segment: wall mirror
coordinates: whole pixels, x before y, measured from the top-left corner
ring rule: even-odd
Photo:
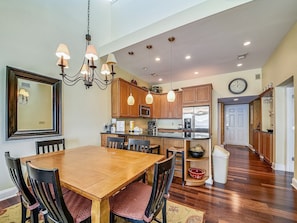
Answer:
[[[7,94],[7,103],[6,116],[7,128],[6,137],[8,140],[50,136],[61,135],[61,80],[55,79],[30,72],[6,66]]]

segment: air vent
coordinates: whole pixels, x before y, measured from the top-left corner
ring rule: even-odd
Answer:
[[[257,80],[261,79],[261,75],[260,74],[256,74],[255,77],[256,81]]]

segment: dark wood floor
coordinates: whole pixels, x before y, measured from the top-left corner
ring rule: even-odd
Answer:
[[[181,186],[181,182],[180,178],[175,178],[171,188],[170,199],[177,201],[198,209],[206,211],[206,223],[246,223],[278,223],[282,222],[284,223],[297,222],[297,191],[290,186],[294,174],[277,171],[273,171],[268,164],[260,160],[258,156],[253,153],[247,148],[232,146],[228,146],[227,150],[231,153],[229,160],[228,182],[225,184],[214,183],[212,186],[208,185],[197,187]],[[18,199],[15,198],[0,202],[0,213],[1,209],[18,202]]]
[[[230,152],[228,176],[228,180],[226,184],[215,183],[211,186],[207,185],[198,187],[181,186],[179,178],[174,179],[171,189],[170,198],[179,202],[184,203],[195,208],[206,211],[206,223],[212,223],[218,222],[241,223],[245,222],[250,223],[258,222],[263,223],[285,222],[283,223],[297,222],[297,192],[291,185],[293,174],[280,171],[273,171],[268,164],[260,160],[258,156],[245,147],[231,146],[226,149]]]

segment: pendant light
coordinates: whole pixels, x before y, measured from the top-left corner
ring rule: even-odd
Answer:
[[[148,95],[147,93],[145,100],[147,105],[148,104],[152,104],[153,102],[153,97],[151,93],[150,94],[150,90],[148,90]],[[148,45],[145,47],[149,50],[152,49],[152,45]],[[150,55],[148,52],[148,65],[150,60]],[[151,69],[149,67],[148,66],[147,70]]]
[[[134,105],[135,101],[135,100],[133,96],[131,92],[127,100],[127,104],[131,106]]]
[[[172,44],[175,40],[175,37],[169,37],[168,40],[171,43],[170,50],[171,61],[169,62],[171,63],[170,66],[171,73],[170,71],[171,79],[171,89],[168,93],[167,96],[167,101],[170,102],[174,102],[175,100],[175,93],[172,89]]]

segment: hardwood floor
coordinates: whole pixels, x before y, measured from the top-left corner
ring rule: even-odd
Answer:
[[[246,223],[284,223],[297,222],[297,191],[290,185],[292,180],[293,174],[279,171],[273,171],[268,164],[260,160],[258,156],[245,147],[232,146],[228,146],[227,150],[231,153],[229,160],[228,180],[226,184],[221,184],[214,182],[213,186],[207,185],[197,187],[181,186],[181,178],[175,178],[170,190],[170,199],[198,209],[206,211],[206,223]],[[0,210],[19,201],[19,198],[14,198],[0,202]]]
[[[183,203],[195,208],[206,211],[206,223],[225,222],[233,223],[246,222],[250,223],[259,222],[263,223],[282,222],[286,223],[293,222],[297,222],[297,191],[290,185],[292,180],[293,174],[279,171],[272,170],[268,164],[260,160],[258,156],[245,147],[228,146],[227,150],[230,152],[228,175],[228,180],[226,185],[214,182],[213,186],[208,185],[197,187],[181,186],[179,178],[175,178],[171,188],[170,199]]]

